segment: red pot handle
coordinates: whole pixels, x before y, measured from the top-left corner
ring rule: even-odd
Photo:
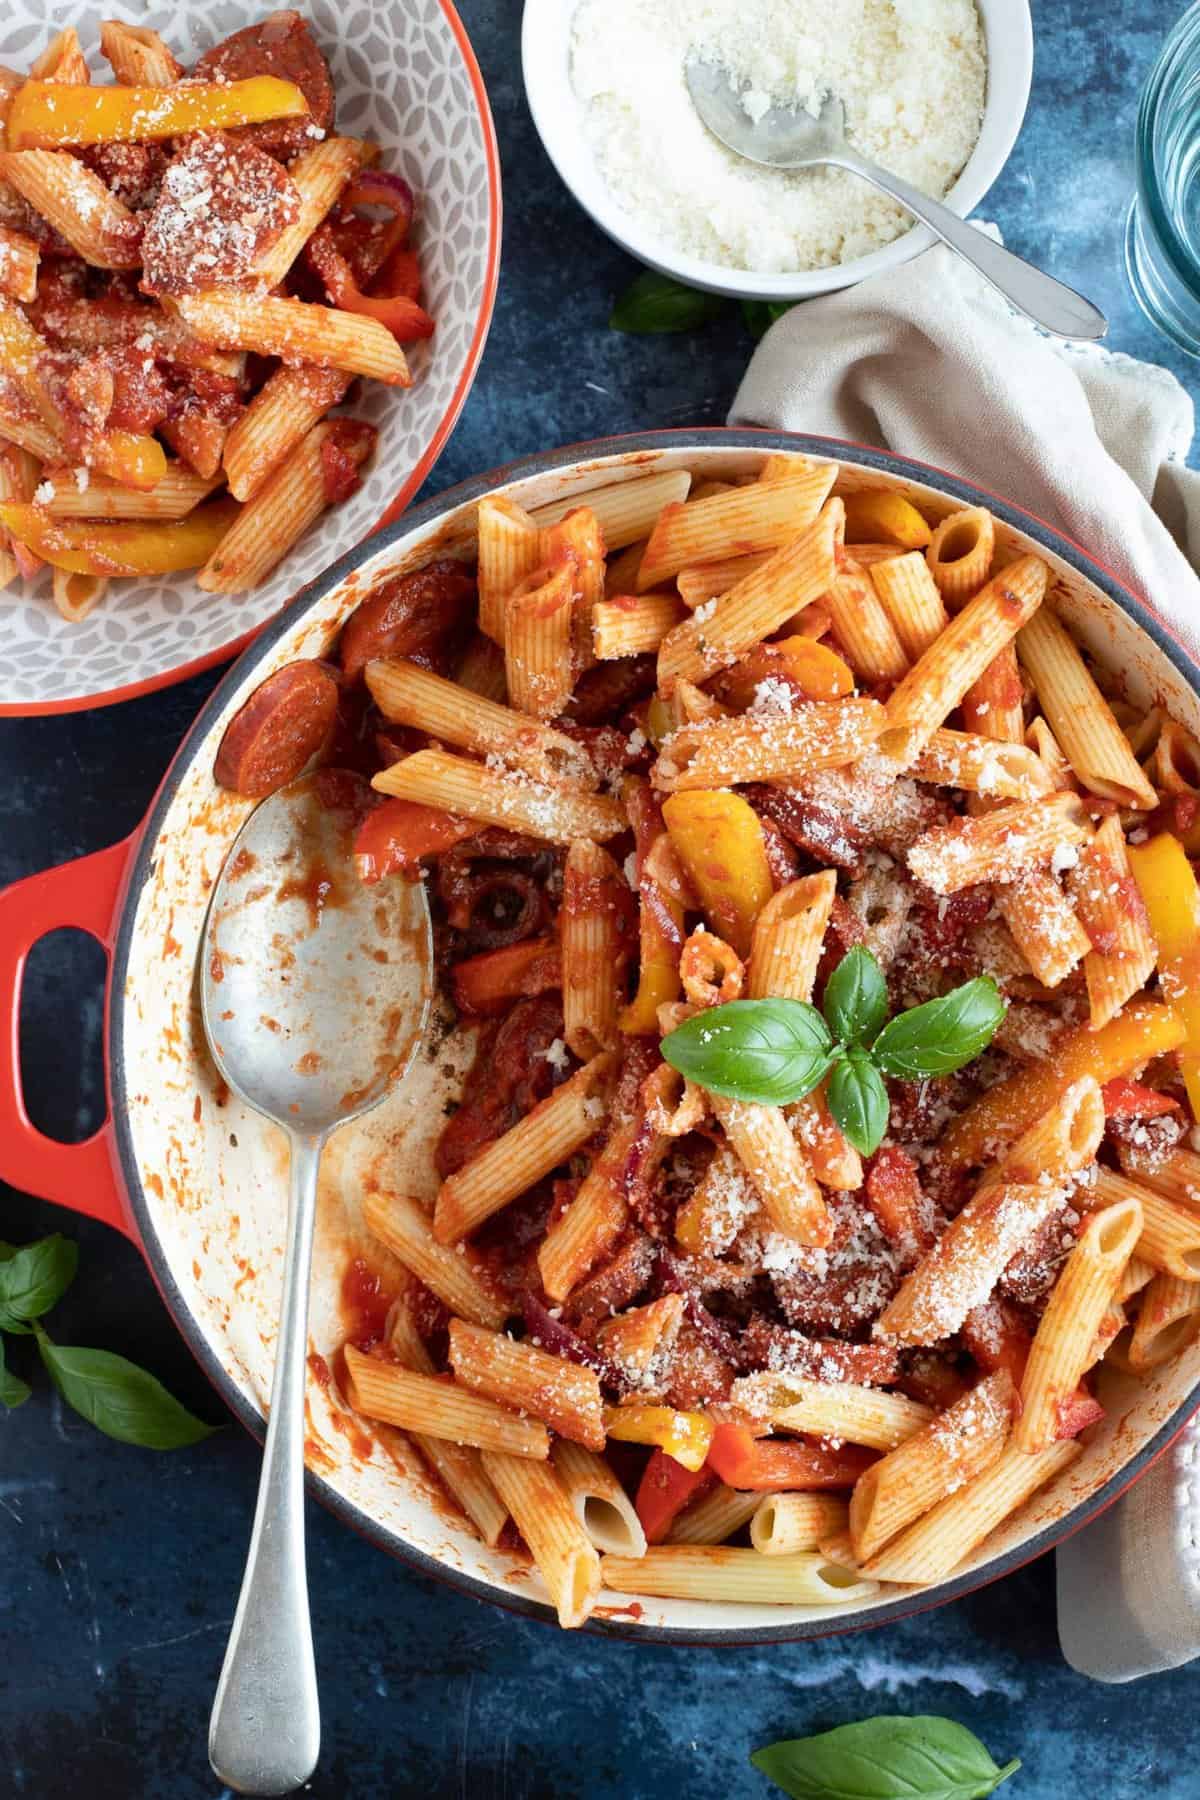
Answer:
[[[111,953],[118,899],[134,842],[131,837],[107,849],[29,877],[0,892],[0,1178],[19,1189],[110,1224],[138,1242],[138,1237],[116,1174],[109,1121],[82,1143],[66,1144],[45,1136],[32,1124],[26,1111],[21,1081],[19,1046],[20,999],[25,964],[32,946],[50,931],[67,926],[86,930]]]

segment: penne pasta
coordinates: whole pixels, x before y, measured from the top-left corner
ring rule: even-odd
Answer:
[[[801,1148],[779,1109],[711,1094],[708,1100],[733,1150],[758,1194],[775,1229],[797,1243],[819,1246],[829,1242],[831,1226],[824,1199]]]
[[[741,554],[775,550],[795,540],[812,525],[827,500],[837,472],[834,464],[802,464],[785,478],[731,489],[704,499],[664,505],[651,530],[638,575],[639,592],[653,588],[678,575],[680,570],[721,557],[729,543],[736,543]]]
[[[530,1337],[520,1341],[455,1317],[450,1320],[449,1361],[458,1382],[522,1414],[541,1418],[553,1431],[594,1451],[604,1449],[605,1433],[599,1380],[594,1370],[542,1351]]]
[[[956,1570],[990,1533],[1051,1479],[1068,1467],[1081,1452],[1076,1441],[1063,1441],[1031,1455],[1010,1445],[984,1472],[947,1497],[868,1560],[864,1567],[866,1575],[888,1582],[925,1584],[942,1580]]]
[[[1010,643],[1003,648],[962,696],[961,709],[967,730],[991,740],[1019,745],[1025,741],[1023,690],[1015,647]],[[1043,792],[1072,784],[1056,778],[1057,771],[1045,766],[1045,759],[1039,756],[1039,743],[1035,741],[1030,746],[1043,762],[1048,786]],[[1039,720],[1035,724],[1044,727],[1045,721]]]
[[[37,241],[21,231],[0,224],[0,293],[19,301],[31,302],[36,299],[40,252]]]
[[[750,782],[794,779],[827,768],[841,767],[856,760],[879,736],[886,719],[885,709],[874,699],[864,698],[805,703],[795,714],[781,717],[755,715],[733,716],[682,727],[667,740],[651,773],[656,787],[669,792]]]
[[[584,504],[594,515],[609,551],[621,550],[646,538],[663,508],[686,500],[693,479],[686,469],[671,469],[590,490],[562,501],[550,502],[535,509],[532,515],[533,523],[540,528],[550,528],[562,521],[573,510]]]
[[[8,183],[64,238],[78,256],[93,267],[111,270],[135,269],[140,265],[140,222],[99,177],[68,152],[40,149],[17,151],[0,151],[0,179]]]
[[[329,409],[344,397],[351,379],[340,370],[312,365],[282,366],[273,373],[223,440],[221,458],[230,493],[245,502],[264,484],[270,474],[290,456]]]
[[[891,695],[887,704],[887,727],[880,742],[883,752],[907,767],[965,694],[1036,612],[1045,592],[1049,571],[1039,557],[1022,556],[982,588],[916,662]]]
[[[701,1545],[722,1543],[746,1525],[762,1505],[763,1497],[758,1491],[741,1492],[719,1482],[715,1487],[693,1502],[677,1516],[666,1538],[666,1543],[676,1545]]]
[[[389,385],[411,386],[411,377],[405,355],[391,332],[377,319],[295,299],[217,291],[180,295],[170,303],[199,338],[220,348],[246,350],[282,358],[285,363],[329,365],[352,374],[366,375]]]
[[[434,1234],[443,1245],[467,1236],[487,1218],[557,1167],[594,1135],[604,1116],[603,1090],[614,1065],[611,1052],[596,1056],[508,1131],[488,1145],[459,1171],[441,1184],[434,1216]]]
[[[824,1540],[845,1528],[847,1519],[846,1502],[832,1495],[817,1493],[783,1493],[763,1494],[750,1520],[750,1535],[752,1547],[764,1556],[783,1556],[819,1549]]]
[[[826,502],[810,526],[789,540],[761,568],[743,578],[718,599],[704,604],[666,636],[660,647],[657,666],[659,687],[668,692],[679,679],[700,681],[731,665],[752,645],[777,631],[789,618],[827,593],[836,571],[835,554],[844,521],[841,501]],[[644,557],[638,586],[649,588]],[[765,484],[760,492],[768,493],[772,484]]]
[[[979,590],[988,579],[995,548],[995,530],[992,515],[984,508],[972,507],[950,514],[934,531],[925,552],[927,563],[935,585],[954,611]]]
[[[574,739],[519,712],[478,695],[464,704],[462,671],[453,683],[405,658],[375,660],[368,664],[364,675],[371,695],[386,719],[427,732],[430,737],[485,757],[493,757],[537,780],[592,790],[598,785],[597,775],[584,750]]]
[[[425,1286],[459,1318],[495,1330],[503,1325],[510,1309],[481,1278],[464,1255],[445,1246],[435,1238],[429,1216],[414,1200],[400,1193],[368,1192],[363,1203],[363,1218],[368,1230]]]
[[[856,675],[866,683],[899,680],[910,667],[909,658],[870,577],[854,561],[846,561],[838,570],[821,602],[829,613],[832,635]]]
[[[887,1543],[949,1495],[975,1480],[998,1460],[1008,1438],[1016,1396],[1011,1375],[1004,1368],[984,1378],[952,1406],[905,1439],[860,1476],[851,1495],[848,1529],[855,1558],[865,1564]]]
[[[1184,1280],[1170,1273],[1156,1273],[1145,1288],[1128,1348],[1129,1367],[1139,1373],[1157,1367],[1170,1360],[1191,1344],[1200,1330],[1200,1279]]]
[[[508,1521],[508,1512],[484,1472],[479,1450],[417,1432],[409,1433],[417,1449],[474,1525],[486,1545],[495,1547]],[[410,1307],[403,1299],[394,1306],[389,1317],[387,1342],[391,1354],[402,1366],[418,1374],[433,1377],[434,1364],[418,1332]]]
[[[1102,1166],[1097,1169],[1095,1181],[1087,1196],[1092,1205],[1113,1205],[1128,1199],[1136,1200],[1142,1208],[1142,1232],[1134,1251],[1134,1258],[1152,1268],[1169,1274],[1184,1282],[1200,1280],[1200,1213],[1186,1203],[1179,1203],[1142,1180],[1135,1180]]]
[[[646,1552],[646,1535],[632,1502],[604,1459],[567,1438],[559,1438],[552,1447],[551,1458],[555,1473],[585,1536],[597,1551],[636,1557]]]
[[[76,519],[156,519],[173,520],[183,518],[222,484],[218,475],[204,479],[179,463],[169,464],[161,478],[149,489],[132,489],[110,477],[88,472],[82,486],[76,469],[44,469],[39,484],[42,496],[39,502],[52,517]]]
[[[958,1330],[971,1310],[985,1301],[1014,1252],[1066,1199],[1066,1189],[1052,1181],[1032,1183],[1002,1181],[990,1186],[981,1186],[911,1272],[880,1317],[877,1330],[881,1337],[912,1345],[932,1345]]]
[[[1092,951],[1092,943],[1056,876],[1048,870],[1035,870],[1015,880],[998,885],[995,891],[997,907],[1024,959],[1035,978],[1047,988],[1058,987]]]
[[[592,624],[594,651],[597,660],[608,660],[656,651],[664,638],[686,615],[686,609],[672,594],[649,593],[636,595],[619,594],[592,607]]]
[[[371,784],[381,792],[478,820],[482,824],[523,831],[550,842],[568,843],[575,837],[610,838],[627,828],[622,808],[607,796],[584,793],[531,780],[512,770],[476,763],[437,750],[418,751],[376,775]]]
[[[940,593],[924,557],[915,549],[905,554],[892,556],[870,564],[870,581],[901,646],[906,667],[925,653],[948,624],[948,615]],[[854,557],[859,560],[857,546]]]
[[[1035,1333],[1021,1385],[1021,1406],[1012,1438],[1016,1447],[1029,1454],[1049,1448],[1059,1434],[1060,1410],[1074,1392],[1092,1360],[1092,1348],[1123,1271],[1142,1234],[1143,1217],[1140,1203],[1131,1196],[1089,1214],[1056,1282]]]
[[[184,70],[156,31],[117,20],[103,20],[100,25],[100,49],[112,68],[116,81],[127,86],[138,87],[169,86],[183,75]]]
[[[983,881],[1012,882],[1027,872],[1048,866],[1091,838],[1091,830],[1079,796],[1069,793],[1056,793],[1031,802],[1006,806],[976,817],[959,817],[920,836],[908,851],[907,862],[912,874],[937,894],[950,894]]]
[[[574,686],[573,617],[575,602],[575,564],[564,556],[555,568],[545,564],[524,577],[504,600],[504,644],[506,684],[513,707],[531,717],[544,720],[560,714]]]
[[[582,1059],[614,1045],[618,1034],[618,1014],[621,997],[619,979],[623,957],[621,896],[628,891],[618,866],[601,846],[582,838],[571,843],[565,865],[561,929],[564,1030],[567,1046]]]
[[[1155,806],[1157,797],[1068,632],[1053,613],[1045,609],[1035,618],[1025,622],[1016,640],[1018,656],[1035,689],[1045,717],[1073,771],[1090,790],[1125,807],[1145,809]]]
[[[829,870],[806,876],[778,890],[760,909],[754,923],[749,966],[749,994],[752,998],[777,997],[809,1002],[812,994],[837,885],[836,872]]]
[[[361,1353],[348,1343],[344,1350],[350,1405],[365,1416],[420,1434],[482,1449],[501,1449],[513,1456],[545,1460],[549,1454],[549,1438],[542,1423],[523,1417],[437,1376],[424,1375]]]
[[[623,1593],[763,1605],[845,1605],[875,1596],[877,1585],[814,1552],[765,1557],[753,1549],[691,1545],[667,1545],[650,1548],[641,1559],[605,1555],[601,1560],[601,1585]]]
[[[1053,792],[1053,785],[1038,755],[1019,741],[1000,741],[984,733],[962,732],[940,728],[934,732],[913,763],[910,771],[916,779],[955,787],[996,800],[1009,799],[1032,802]]]
[[[630,1216],[623,1179],[643,1122],[638,1118],[616,1122],[605,1144],[568,1207],[549,1225],[538,1251],[538,1270],[545,1291],[551,1302],[562,1302],[616,1241]]]
[[[1146,984],[1156,967],[1158,952],[1145,907],[1131,869],[1124,833],[1119,818],[1113,814],[1101,822],[1092,840],[1084,845],[1067,880],[1075,908],[1091,946],[1084,960],[1092,1029],[1099,1030]]]
[[[929,1424],[934,1416],[930,1408],[902,1394],[843,1382],[825,1382],[790,1375],[770,1377],[787,1393],[786,1404],[772,1406],[770,1416],[776,1428],[823,1438],[834,1438],[880,1450],[892,1450]],[[737,1383],[734,1394],[744,1392],[745,1384]]]
[[[195,578],[199,587],[210,592],[241,593],[258,585],[329,505],[329,497],[325,458],[327,447],[336,445],[354,471],[364,463],[374,447],[375,435],[373,427],[350,420],[318,424],[248,501]]]
[[[255,262],[250,275],[266,289],[272,289],[282,282],[311,236],[330,211],[353,175],[375,158],[374,148],[363,141],[334,136],[308,147],[290,163],[288,173],[300,199],[297,214]]]
[[[600,1587],[600,1559],[576,1515],[574,1507],[554,1469],[540,1463],[526,1462],[507,1454],[484,1453],[483,1467],[518,1527],[545,1582],[562,1628],[574,1628],[582,1624],[594,1607]]]

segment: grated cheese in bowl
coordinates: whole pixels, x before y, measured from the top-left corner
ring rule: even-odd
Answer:
[[[848,138],[862,153],[936,197],[945,196],[966,163],[979,135],[988,78],[983,33],[973,0],[759,0],[581,0],[573,18],[570,77],[594,160],[614,199],[666,248],[705,261],[747,271],[790,272],[834,266],[876,251],[911,227],[911,215],[856,177],[842,170],[777,171],[749,163],[721,145],[701,123],[686,89],[683,64],[692,50],[730,69],[749,117],[758,118],[772,104],[801,105],[816,113],[829,91],[844,101]]]

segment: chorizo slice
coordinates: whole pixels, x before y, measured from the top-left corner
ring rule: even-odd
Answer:
[[[340,641],[340,660],[345,677],[355,679],[372,659],[383,657],[407,657],[437,670],[471,619],[476,599],[475,580],[466,565],[446,557],[421,569],[388,579],[364,600],[343,626]]]
[[[327,61],[313,38],[305,20],[294,9],[277,10],[258,23],[238,31],[200,56],[191,73],[198,78],[234,81],[267,74],[296,84],[308,103],[310,117],[269,120],[240,128],[239,135],[271,154],[285,160],[330,129],[334,119],[334,89]]]
[[[214,771],[218,784],[248,798],[262,799],[295,778],[329,737],[337,712],[339,686],[333,674],[320,664],[307,659],[284,666],[260,685],[229,723],[218,751]]]

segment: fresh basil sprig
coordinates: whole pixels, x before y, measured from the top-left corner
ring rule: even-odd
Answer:
[[[1000,1768],[974,1734],[953,1720],[935,1716],[884,1716],[849,1724],[806,1738],[775,1743],[751,1754],[751,1763],[794,1800],[941,1800],[985,1800],[1022,1765],[1016,1758]]]
[[[654,270],[643,270],[618,298],[608,321],[610,328],[633,334],[677,333],[694,329],[717,317],[727,309],[729,303],[723,297],[692,288]]]
[[[56,1345],[41,1322],[74,1281],[78,1263],[77,1244],[55,1234],[20,1248],[0,1243],[0,1332],[34,1336],[42,1363],[65,1401],[99,1430],[120,1441],[154,1449],[173,1449],[196,1443],[216,1430],[194,1416],[147,1371],[111,1351]],[[5,1367],[3,1340],[0,1336],[0,1404],[11,1410],[30,1396],[30,1386]]]
[[[978,977],[938,999],[908,1010],[887,1023],[887,987],[881,970],[871,951],[858,946],[845,956],[826,984],[823,1015],[807,1003],[784,999],[735,1001],[697,1013],[662,1040],[665,1060],[699,1086],[734,1100],[780,1106],[804,1097],[829,1075],[827,1094],[830,1111],[850,1143],[864,1155],[876,1150],[888,1125],[889,1105],[883,1075],[910,1081],[952,1073],[974,1059],[987,1046],[1005,1014],[1005,1004],[992,977]]]

